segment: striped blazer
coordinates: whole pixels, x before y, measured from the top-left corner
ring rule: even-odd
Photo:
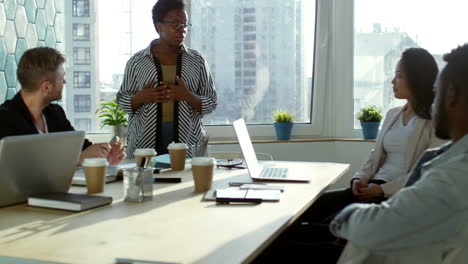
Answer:
[[[117,96],[117,101],[120,107],[129,114],[127,145],[127,156],[133,158],[133,152],[138,148],[151,148],[160,149],[161,143],[161,136],[162,103],[156,103],[142,104],[137,110],[133,111],[131,104],[131,100],[146,84],[153,79],[155,88],[162,79],[162,72],[160,63],[152,56],[151,47],[158,43],[160,39],[156,39],[145,49],[138,52],[131,57],[127,63],[122,84]],[[196,51],[183,46],[180,54],[177,60],[177,74],[184,82],[188,89],[199,96],[201,100],[202,109],[201,113],[196,111],[186,101],[174,101],[174,141],[185,143],[190,146],[195,144],[200,137],[205,133],[202,122],[203,116],[212,112],[216,109],[217,103],[217,96],[212,77],[207,64],[203,57]],[[191,155],[189,147],[189,157]]]

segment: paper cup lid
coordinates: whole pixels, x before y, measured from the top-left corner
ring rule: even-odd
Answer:
[[[154,149],[150,148],[143,148],[139,149],[136,149],[134,153],[135,156],[139,155],[140,156],[155,156],[157,153]]]
[[[188,148],[187,144],[183,143],[175,143],[173,142],[168,145],[168,149],[188,149]]]
[[[103,158],[86,158],[88,159],[84,159],[83,163],[82,161],[82,166],[85,167],[92,167],[107,166],[108,164],[107,160]]]
[[[200,166],[215,165],[215,159],[211,157],[193,157],[191,161],[192,166]]]

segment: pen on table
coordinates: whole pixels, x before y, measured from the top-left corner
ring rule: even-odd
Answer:
[[[179,177],[173,177],[169,178],[153,178],[153,182],[156,183],[179,183],[181,182],[181,178]]]
[[[257,204],[262,203],[262,199],[258,198],[233,198],[217,197],[216,200],[217,203],[225,204],[232,203],[252,203]]]
[[[241,186],[245,184],[257,184],[264,185],[267,183],[253,182],[229,182],[229,186]]]

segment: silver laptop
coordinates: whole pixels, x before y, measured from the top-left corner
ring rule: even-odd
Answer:
[[[262,167],[258,162],[247,128],[244,120],[242,118],[232,122],[241,148],[244,158],[246,164],[250,175],[252,179],[259,180],[284,181],[292,181],[307,182],[310,180],[309,177],[298,175],[292,175],[291,171],[286,168],[270,167]]]
[[[28,197],[34,194],[54,192],[67,192],[70,186],[71,182],[82,147],[85,131],[72,131],[68,132],[29,135],[5,137],[0,142],[0,207],[26,202]]]

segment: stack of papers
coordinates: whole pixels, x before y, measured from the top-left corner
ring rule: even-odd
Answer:
[[[284,190],[286,186],[276,185],[270,185],[263,183],[256,183],[230,182],[229,185],[232,186],[239,186],[239,188],[232,188],[232,187],[221,189],[212,189],[206,192],[204,196],[204,200],[212,201],[229,202],[250,202],[258,203],[264,201],[279,201],[281,194]]]

